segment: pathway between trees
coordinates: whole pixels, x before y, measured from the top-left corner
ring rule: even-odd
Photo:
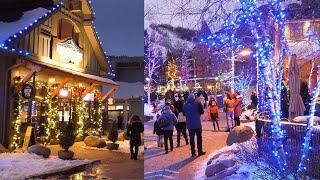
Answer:
[[[206,159],[208,155],[216,150],[220,149],[226,145],[226,141],[228,133],[224,132],[214,132],[213,129],[212,123],[207,121],[202,121],[203,135],[203,149],[207,152],[204,156],[193,158],[191,157],[190,146],[186,146],[183,136],[182,140],[180,148],[176,148],[176,133],[174,133],[174,148],[173,152],[169,152],[169,154],[165,154],[164,148],[158,148],[157,146],[156,137],[153,133],[153,122],[145,122],[145,146],[146,148],[144,158],[144,175],[145,179],[190,179],[194,177],[198,169]],[[226,128],[226,122],[224,119],[220,121],[220,126],[224,131]]]

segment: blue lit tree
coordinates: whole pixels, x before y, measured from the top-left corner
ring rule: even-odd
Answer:
[[[159,37],[154,34],[152,30],[149,30],[151,31],[145,33],[144,42],[144,61],[145,67],[144,72],[144,76],[146,79],[146,83],[145,87],[147,94],[147,100],[149,105],[151,102],[150,97],[151,93],[155,87],[154,88],[155,85],[158,81],[158,74],[162,59],[162,56],[161,51],[158,50],[155,45],[159,41]]]
[[[285,150],[284,150],[282,141],[284,134],[280,125],[281,116],[280,118],[281,110],[280,101],[283,63],[283,55],[285,47],[284,34],[284,20],[285,16],[283,7],[281,8],[280,0],[269,0],[267,6],[265,6],[266,11],[262,11],[257,5],[256,0],[240,0],[241,6],[242,7],[238,16],[232,20],[232,19],[225,20],[222,30],[224,30],[223,35],[216,35],[209,37],[205,40],[210,42],[213,46],[220,45],[224,47],[238,47],[243,44],[236,34],[237,30],[241,29],[241,27],[245,27],[251,31],[249,36],[253,39],[254,49],[255,53],[254,57],[257,63],[257,85],[259,101],[259,112],[267,112],[271,121],[272,127],[271,131],[272,137],[272,152],[275,158],[275,162],[279,170],[285,172],[287,167]],[[272,40],[272,28],[276,28],[276,34],[279,38],[279,48],[274,48]],[[273,54],[280,54],[277,58],[277,66]]]
[[[188,52],[184,51],[181,58],[180,59],[180,74],[181,80],[185,81],[185,82],[190,78],[192,77],[191,73],[191,69],[190,67],[191,65],[188,58],[187,53]]]

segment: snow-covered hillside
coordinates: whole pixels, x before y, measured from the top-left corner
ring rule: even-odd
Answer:
[[[199,30],[201,27],[201,23],[203,19],[208,22],[215,31],[217,28],[221,27],[222,20],[225,15],[240,7],[239,1],[235,0],[225,0],[221,1],[203,0],[160,0],[144,0],[145,6],[145,28],[148,28],[150,24],[154,23],[157,24],[168,24],[174,27],[180,27],[187,28],[195,30]]]

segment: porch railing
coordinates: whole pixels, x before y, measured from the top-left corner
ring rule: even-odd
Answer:
[[[306,128],[307,128],[306,124],[286,122],[282,122],[281,125],[282,130],[284,130],[285,136],[283,139],[284,148],[287,153],[287,159],[288,167],[290,172],[295,173],[297,170],[301,157],[301,153],[302,145],[304,141],[304,138],[306,134]],[[272,151],[271,146],[272,148],[271,127],[271,120],[264,120],[260,119],[256,121],[256,126],[257,138],[259,150],[260,155],[266,159],[271,161],[272,157]],[[312,133],[311,145],[312,149],[310,151],[310,161],[307,161],[306,167],[307,167],[306,175],[310,177],[316,178],[320,178],[320,126],[314,126]]]

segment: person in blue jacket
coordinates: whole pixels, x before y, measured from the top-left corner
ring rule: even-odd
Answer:
[[[166,154],[168,154],[168,139],[170,143],[170,150],[173,151],[173,131],[174,127],[177,123],[177,119],[173,112],[171,110],[170,106],[164,106],[162,113],[158,119],[157,118],[157,123],[159,124],[163,131],[164,135],[164,142]],[[163,121],[167,121],[169,123],[165,123],[167,124],[165,127],[161,127],[161,125]]]
[[[183,108],[186,118],[186,125],[189,132],[191,151],[192,157],[196,157],[195,148],[195,134],[197,137],[197,144],[198,156],[204,155],[205,153],[202,148],[202,129],[200,117],[204,112],[204,109],[201,103],[202,102],[196,102],[194,94],[190,94],[187,99],[185,104],[184,104]]]

